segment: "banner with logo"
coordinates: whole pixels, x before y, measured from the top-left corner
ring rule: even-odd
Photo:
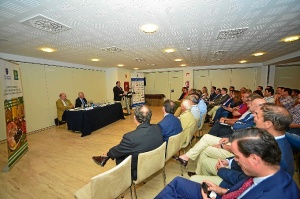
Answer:
[[[132,107],[135,107],[139,105],[145,104],[145,100],[144,85],[144,74],[142,73],[132,73],[131,76],[131,80],[132,92],[136,93],[132,95]]]
[[[24,107],[23,98],[22,86],[21,81],[20,70],[19,65],[14,64],[6,61],[0,60],[1,76],[1,81],[4,103],[4,109],[6,129],[7,144],[8,154],[8,165],[2,170],[8,171],[17,161],[28,149],[26,130],[26,124]]]

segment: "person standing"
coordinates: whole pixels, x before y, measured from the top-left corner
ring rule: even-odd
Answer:
[[[79,92],[78,95],[78,97],[75,102],[75,108],[78,107],[82,107],[83,104],[83,108],[86,104],[87,106],[87,101],[85,97],[83,92]]]
[[[117,80],[116,85],[113,89],[114,97],[114,101],[121,102],[122,98],[124,94],[124,92],[122,88],[121,86],[120,88],[120,81],[118,81]]]

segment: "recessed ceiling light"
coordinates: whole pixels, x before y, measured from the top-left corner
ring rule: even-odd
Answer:
[[[96,62],[97,62],[101,59],[94,58],[92,59],[91,60],[91,61]]]
[[[55,51],[54,49],[50,48],[41,48],[39,49],[45,52],[51,53]]]
[[[134,68],[134,70],[138,70],[140,68]]]
[[[121,64],[116,65],[119,67],[123,67],[125,65]]]
[[[164,51],[168,53],[176,52],[175,51],[175,49],[165,49]]]
[[[287,37],[282,39],[281,41],[286,42],[292,42],[297,40],[300,39],[300,36],[298,35],[294,36]]]
[[[181,64],[182,65],[179,65],[183,67],[187,65],[185,64]]]
[[[239,61],[239,63],[246,63],[248,61],[244,60],[240,60],[242,61]]]
[[[153,33],[157,31],[158,30],[158,26],[154,24],[144,24],[146,25],[142,25],[140,28],[140,30],[141,30],[145,33]]]
[[[252,54],[254,56],[261,56],[265,54],[264,52],[260,52]]]
[[[183,60],[184,59],[176,59],[173,61],[179,62]]]

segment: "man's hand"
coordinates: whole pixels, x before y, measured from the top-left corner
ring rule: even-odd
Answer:
[[[218,161],[216,165],[216,170],[219,170],[220,168],[224,168],[228,166],[229,165],[227,160],[221,159],[223,160],[219,159],[218,160]]]
[[[204,182],[208,185],[208,189],[209,191],[213,191],[217,194],[220,195],[224,195],[228,190],[218,186],[218,185],[215,184],[209,181],[205,180],[202,182]],[[203,191],[202,190],[202,195],[203,197],[203,193],[206,195]],[[202,198],[208,198],[206,197],[208,196],[204,197]]]

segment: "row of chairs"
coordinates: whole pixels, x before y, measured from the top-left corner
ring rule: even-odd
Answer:
[[[188,129],[176,135],[170,137],[168,141],[168,145],[166,148],[166,141],[159,147],[153,150],[148,152],[140,153],[138,157],[137,170],[137,180],[132,181],[131,176],[131,164],[132,156],[129,156],[117,166],[103,173],[91,178],[90,182],[75,193],[75,198],[80,199],[96,199],[100,198],[105,199],[109,199],[116,198],[126,191],[128,189],[130,189],[131,197],[132,199],[132,186],[133,184],[135,198],[137,198],[136,185],[144,181],[151,176],[162,169],[163,181],[164,185],[166,185],[166,181],[165,164],[169,160],[181,150],[186,148],[191,142],[192,138],[196,131],[199,131],[199,136],[203,126],[205,115],[202,123],[202,120],[199,129],[198,126],[198,121],[195,126],[192,126]],[[183,171],[181,168],[181,175],[183,175]]]

